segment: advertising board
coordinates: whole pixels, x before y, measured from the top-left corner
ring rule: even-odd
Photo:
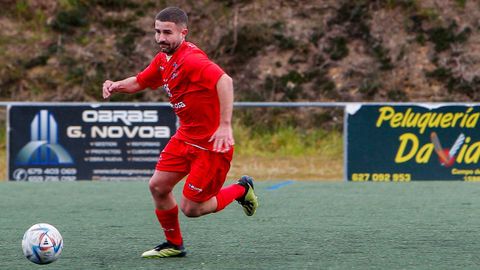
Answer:
[[[170,106],[146,105],[46,105],[14,105],[8,107],[8,179],[18,181],[64,181],[87,180],[141,180],[150,178],[161,151],[176,130],[176,118]]]
[[[346,168],[347,180],[351,181],[404,182],[414,180],[447,180],[480,181],[480,134],[479,130],[480,106],[468,105],[395,104],[375,105],[349,104],[346,108],[346,156]]]

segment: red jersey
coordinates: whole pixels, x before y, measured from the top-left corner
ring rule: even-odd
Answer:
[[[221,76],[225,73],[220,67],[207,58],[206,54],[192,43],[184,41],[174,53],[168,61],[165,53],[158,53],[147,68],[137,75],[137,81],[142,88],[147,88],[156,89],[161,86],[169,97],[174,111],[178,117],[180,122],[180,126],[174,136],[175,138],[212,150],[213,142],[207,142],[219,126],[220,116],[220,111],[216,85]]]

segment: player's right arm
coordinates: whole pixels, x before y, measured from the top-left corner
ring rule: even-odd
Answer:
[[[135,76],[130,77],[123,80],[114,82],[110,80],[106,80],[103,85],[103,98],[105,99],[111,96],[115,92],[131,94],[142,90],[146,88],[156,89],[162,85],[162,79],[160,66],[163,60],[164,55],[159,52],[151,62],[145,69]]]
[[[136,77],[130,77],[123,80],[114,82],[110,80],[106,80],[103,85],[103,98],[105,99],[110,97],[114,92],[126,93],[130,94],[135,93],[143,89],[138,82]]]

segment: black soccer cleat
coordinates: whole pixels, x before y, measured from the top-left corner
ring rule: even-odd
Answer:
[[[183,246],[184,245],[178,246],[173,244],[167,241],[157,246],[153,249],[145,252],[141,255],[141,257],[146,258],[159,258],[178,257],[184,257],[186,254],[186,252]]]
[[[237,202],[242,205],[244,211],[247,216],[251,216],[254,215],[259,204],[258,203],[258,199],[254,192],[253,178],[245,175],[240,178],[237,183],[238,184],[244,187],[245,187],[245,192],[243,196],[241,198],[237,199]]]

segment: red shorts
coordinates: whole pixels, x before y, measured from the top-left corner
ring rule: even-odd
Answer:
[[[169,142],[161,153],[155,169],[159,171],[182,172],[189,174],[185,182],[183,190],[183,195],[187,198],[195,202],[204,202],[217,195],[226,180],[226,176],[230,168],[230,164],[233,154],[233,148],[229,151],[225,153],[220,153],[201,148],[182,141],[172,137]]]

